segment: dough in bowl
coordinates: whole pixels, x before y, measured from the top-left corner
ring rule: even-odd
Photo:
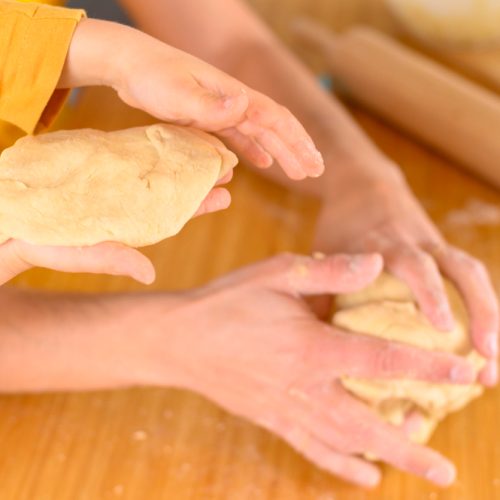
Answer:
[[[389,274],[383,273],[373,284],[361,291],[336,297],[335,312],[332,320],[334,324],[343,330],[360,333],[407,344],[427,350],[449,352],[467,357],[479,372],[485,361],[472,347],[469,338],[467,312],[457,291],[449,282],[445,282],[446,288],[456,323],[455,328],[450,332],[443,332],[435,329],[419,310],[414,301],[411,291],[405,284]],[[345,377],[341,381],[349,391],[369,404],[387,421],[395,425],[400,425],[409,411],[419,410],[424,417],[423,426],[410,438],[415,442],[423,443],[427,442],[438,422],[451,412],[458,410],[483,392],[479,384],[465,385],[437,384],[414,380],[368,380]]]
[[[88,129],[61,131],[22,138],[0,155],[0,242],[13,238],[40,245],[85,246],[105,241],[120,242],[133,247],[149,245],[176,234],[196,212],[203,200],[218,180],[237,164],[237,158],[218,139],[206,133],[185,127],[159,124],[110,132]]]

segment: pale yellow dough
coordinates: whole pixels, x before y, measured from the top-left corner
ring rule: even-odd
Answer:
[[[409,344],[423,349],[456,353],[467,357],[478,371],[484,364],[484,360],[471,346],[468,331],[468,319],[466,310],[458,293],[450,283],[446,282],[446,289],[456,321],[456,325],[452,332],[442,332],[435,329],[419,310],[414,301],[411,291],[405,284],[385,272],[369,287],[359,292],[337,296],[333,324],[346,330]],[[348,390],[371,405],[384,419],[393,424],[400,425],[409,411],[416,409],[424,415],[424,424],[411,438],[414,442],[426,443],[437,424],[441,420],[449,413],[458,410],[483,392],[479,384],[467,385],[435,384],[412,380],[364,380],[345,377],[341,381]]]
[[[238,159],[219,140],[210,135],[190,128],[160,124],[111,132],[88,129],[57,132],[22,138],[0,155],[0,242],[13,238],[40,245],[86,246],[105,241],[119,242],[135,247],[152,244],[177,233],[195,213],[203,200],[217,181],[236,165]]]

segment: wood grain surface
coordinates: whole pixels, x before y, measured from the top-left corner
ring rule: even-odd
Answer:
[[[310,465],[280,440],[250,424],[228,414],[197,395],[177,390],[157,389],[132,390],[81,394],[17,395],[0,397],[0,500],[98,500],[102,499],[163,500],[369,500],[487,500],[500,499],[500,389],[490,390],[463,411],[448,418],[436,432],[430,444],[458,464],[459,480],[453,487],[442,491],[423,481],[386,467],[382,486],[370,493],[344,483]],[[231,210],[192,221],[179,236],[145,250],[154,261],[158,274],[155,289],[175,289],[195,286],[238,267],[284,250],[308,252],[317,211],[317,203],[287,192],[240,168],[231,186],[234,201]],[[468,213],[482,203],[500,207],[500,193],[461,171],[451,164],[357,108],[352,110],[357,120],[388,155],[400,164],[426,209],[450,241],[486,261],[498,292],[500,288],[500,225],[471,223]],[[252,0],[256,8],[283,37],[291,19],[298,15],[310,15],[336,29],[363,21],[390,32],[393,25],[379,0]],[[62,121],[65,126],[89,126],[115,128],[148,122],[149,118],[120,104],[109,92],[97,88],[80,94],[78,102]],[[65,274],[36,269],[17,278],[15,284],[53,290],[96,291],[140,290],[144,288],[125,278]]]

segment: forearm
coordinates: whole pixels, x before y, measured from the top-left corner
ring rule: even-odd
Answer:
[[[0,392],[25,392],[103,389],[147,384],[156,380],[156,366],[149,362],[157,350],[158,330],[158,312],[167,315],[175,300],[169,301],[166,297],[152,294],[144,295],[77,296],[58,294],[47,294],[4,289],[0,294],[2,317],[0,321]],[[170,366],[167,358],[161,370],[165,385],[177,383]],[[168,332],[163,336],[168,339]]]
[[[281,183],[315,196],[327,198],[332,196],[332,186],[342,190],[346,187],[355,188],[358,184],[392,180],[401,181],[402,175],[398,168],[378,150],[345,109],[342,104],[318,85],[313,76],[290,52],[277,41],[271,43],[241,46],[238,54],[234,53],[233,57],[227,57],[227,63],[233,67],[224,68],[242,81],[268,95],[290,109],[294,113],[313,139],[324,158],[327,168],[322,178],[318,180],[311,179],[298,183],[290,182],[276,169],[269,169],[265,174]]]
[[[327,171],[319,182],[309,180],[298,183],[289,182],[276,168],[264,173],[279,181],[314,196],[331,195],[331,186],[337,186],[340,190],[342,185],[391,179],[400,179],[400,172],[389,160],[382,155],[355,123],[339,102],[319,87],[311,73],[292,55],[254,14],[243,3],[236,0],[208,0],[202,5],[174,0],[159,1],[155,0],[121,0],[140,27],[154,36],[210,62],[252,87],[268,95],[287,107],[296,115],[316,142],[326,161]]]

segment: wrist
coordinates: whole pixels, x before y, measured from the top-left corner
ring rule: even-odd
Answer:
[[[332,166],[328,170],[329,179],[336,184],[345,184],[360,183],[363,185],[367,184],[392,183],[390,184],[406,183],[405,176],[397,164],[377,150],[360,146],[352,145],[347,151],[340,148],[325,148],[322,152],[326,164]]]
[[[124,50],[134,46],[134,38],[141,33],[130,27],[108,21],[93,19],[83,19],[77,26],[74,33],[58,85],[59,88],[68,88],[103,85],[116,88],[120,86],[123,76],[123,67],[121,54]]]
[[[115,342],[120,346],[116,374],[119,384],[125,386],[146,386],[185,387],[185,351],[188,347],[183,344],[184,331],[188,330],[187,319],[190,314],[184,314],[187,308],[190,292],[183,293],[151,293],[117,296],[107,315],[112,318],[110,327],[105,329],[116,331],[119,337]]]

